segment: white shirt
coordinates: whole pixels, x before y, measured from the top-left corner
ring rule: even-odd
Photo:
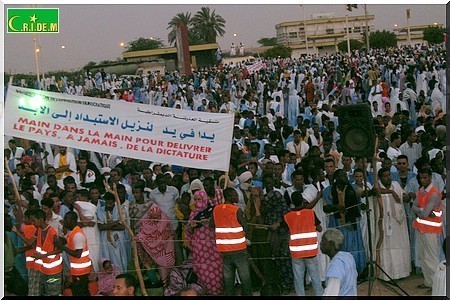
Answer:
[[[389,158],[391,159],[393,164],[396,163],[396,159],[399,155],[403,154],[402,153],[399,148],[394,148],[391,146],[389,146],[386,153],[388,157]]]

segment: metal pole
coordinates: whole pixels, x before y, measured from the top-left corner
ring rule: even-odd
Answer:
[[[365,17],[365,29],[366,45],[366,52],[367,54],[370,48],[369,41],[369,30],[367,14],[367,4],[364,5]]]
[[[306,52],[307,57],[308,55],[308,38],[307,29],[305,13],[305,7],[306,6],[302,5],[303,11],[304,30],[305,34],[305,40]]]
[[[44,66],[43,59],[44,61],[43,54],[40,52],[39,51],[40,55],[39,53],[40,57],[39,55],[40,61],[40,71],[42,74],[42,79],[46,78],[45,77],[45,74],[43,66]],[[39,49],[43,48],[42,47],[40,35],[38,35],[39,43],[38,42],[39,46]]]
[[[412,45],[411,44],[410,29],[409,23],[410,15],[410,9],[407,9],[407,38],[408,46]]]
[[[345,16],[346,28],[347,42],[347,46],[348,54],[350,57],[350,41],[349,37],[348,22],[348,18],[347,7],[345,4],[344,8],[345,6]]]
[[[34,39],[33,37],[34,44],[35,60],[36,65],[37,79],[39,85],[40,83],[40,74],[39,70],[38,53],[38,49],[36,43],[36,34],[34,34]]]

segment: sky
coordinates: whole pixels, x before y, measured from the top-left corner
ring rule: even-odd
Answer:
[[[306,2],[295,1],[267,2],[240,1],[232,4],[222,4],[212,1],[190,1],[188,6],[170,2],[166,4],[119,4],[123,3],[137,3],[132,1],[122,2],[118,1],[112,2],[87,1],[83,2],[63,1],[73,4],[51,4],[51,2],[13,1],[23,5],[17,5],[10,1],[3,4],[3,12],[6,19],[6,8],[23,7],[30,8],[33,3],[39,8],[58,7],[60,15],[59,33],[36,35],[36,41],[41,50],[38,61],[41,74],[50,71],[79,69],[91,61],[115,60],[122,57],[124,48],[120,46],[121,42],[128,43],[140,37],[148,38],[152,37],[161,39],[167,46],[168,23],[177,13],[190,12],[192,16],[203,6],[207,6],[225,19],[225,35],[216,39],[223,51],[228,51],[232,42],[236,44],[243,43],[246,48],[257,47],[259,38],[276,36],[275,25],[281,22],[303,20],[303,8],[298,3],[304,3],[306,19],[310,19],[312,14],[333,12],[337,18],[345,15],[345,1],[338,4],[329,4],[337,2],[322,1]],[[369,14],[375,15],[375,30],[393,30],[395,23],[399,27],[406,27],[406,10],[411,9],[410,25],[421,25],[439,23],[446,25],[445,14],[446,10],[445,3],[435,1],[430,4],[411,1],[389,1],[395,4],[378,4],[384,2],[368,2],[367,7]],[[36,62],[34,52],[33,34],[22,34],[6,33],[6,24],[4,24],[4,71],[11,74],[36,72]],[[358,9],[349,12],[349,16],[365,15],[360,1]]]

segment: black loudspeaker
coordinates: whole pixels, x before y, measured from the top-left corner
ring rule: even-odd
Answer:
[[[376,136],[373,123],[373,119],[370,107],[368,104],[352,104],[350,105],[340,105],[337,110],[339,123],[338,130],[340,137],[341,149],[344,155],[352,157],[372,157],[375,150],[375,140]]]

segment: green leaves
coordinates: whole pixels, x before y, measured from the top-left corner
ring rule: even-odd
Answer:
[[[435,26],[429,26],[428,28],[423,31],[424,39],[425,40],[429,43],[432,44],[436,44],[443,43],[444,41],[444,37],[445,29],[441,27]]]
[[[171,29],[168,36],[168,40],[170,44],[174,44],[176,40],[176,30],[179,23],[180,22],[187,26],[189,33],[189,44],[197,44],[216,43],[217,36],[222,36],[226,33],[224,29],[226,21],[220,15],[216,14],[215,10],[211,11],[209,7],[202,7],[192,18],[189,12],[176,14],[169,23],[167,29]]]
[[[164,43],[158,38],[155,39],[153,38],[148,39],[141,37],[133,41],[128,43],[126,47],[126,52],[147,50],[158,49],[164,47]]]
[[[397,45],[397,39],[395,33],[384,30],[382,31],[377,30],[379,31],[372,32],[369,37],[370,47],[373,48],[379,49],[383,49],[391,47],[396,47]]]

